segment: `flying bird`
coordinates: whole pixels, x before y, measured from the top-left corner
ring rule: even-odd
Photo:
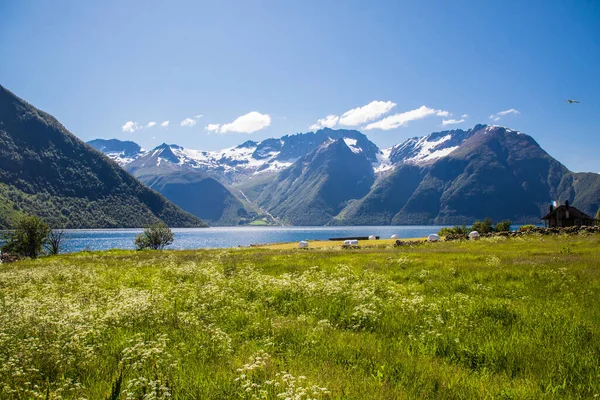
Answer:
[[[581,103],[577,100],[573,100],[569,99],[570,100],[564,100],[570,104],[577,103]]]

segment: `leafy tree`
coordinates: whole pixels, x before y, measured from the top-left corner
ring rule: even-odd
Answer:
[[[159,222],[144,229],[144,231],[136,236],[134,242],[137,250],[141,250],[146,249],[161,250],[172,243],[174,239],[174,236],[170,228],[163,222]]]
[[[596,219],[600,219],[600,208],[599,208],[595,216]]]
[[[497,223],[495,226],[494,230],[497,232],[506,232],[510,231],[511,221],[509,220],[504,220],[502,221]]]
[[[48,240],[45,246],[47,253],[51,255],[55,255],[59,254],[61,246],[62,239],[64,235],[64,230],[51,230],[48,235]]]
[[[40,255],[44,246],[48,241],[48,237],[50,229],[46,223],[39,217],[31,215],[21,215],[16,221],[14,225],[14,230],[9,232],[4,235],[6,242],[2,247],[2,251],[16,254],[27,257],[35,258]]]
[[[482,221],[475,221],[471,229],[480,233],[481,234],[489,233],[493,231],[493,223],[491,219],[490,218],[486,218]]]

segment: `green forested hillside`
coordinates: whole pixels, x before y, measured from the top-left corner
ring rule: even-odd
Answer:
[[[115,227],[140,227],[161,220],[174,227],[206,226],[201,220],[179,208],[154,191],[146,187],[108,158],[84,143],[69,132],[52,116],[32,106],[0,85],[0,180],[2,184],[2,195],[13,205],[1,207],[0,223],[5,223],[15,211],[23,211],[41,216],[54,227],[84,228]]]
[[[151,188],[156,190],[183,209],[203,219],[212,225],[227,226],[236,226],[242,221],[250,217],[243,204],[220,183],[213,178],[199,171],[192,169],[174,168],[170,172],[165,162],[164,166],[155,167],[150,170],[138,170],[134,173],[139,179]]]

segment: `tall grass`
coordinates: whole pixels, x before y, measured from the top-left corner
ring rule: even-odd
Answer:
[[[272,251],[256,249],[144,252],[117,251],[80,253],[0,265],[0,398],[176,399],[327,398],[367,399],[448,398],[592,398],[600,393],[600,245],[599,236],[535,237],[525,238],[493,238],[472,242],[433,243],[416,247],[357,250]]]

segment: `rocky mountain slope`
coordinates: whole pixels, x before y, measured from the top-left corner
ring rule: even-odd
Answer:
[[[25,102],[0,85],[0,201],[5,204],[0,209],[0,225],[7,227],[12,217],[23,212],[40,215],[53,227],[85,228],[141,227],[162,220],[174,227],[198,227],[206,225],[200,219],[182,210],[159,194],[145,186],[102,154],[81,141],[65,129],[55,118]]]
[[[360,198],[368,193],[374,181],[374,175],[372,165],[364,152],[357,151],[355,146],[346,139],[340,138],[320,145],[319,147],[302,157],[290,167],[276,175],[261,191],[256,201],[260,206],[267,210],[288,225],[324,225],[340,212],[349,200]]]

